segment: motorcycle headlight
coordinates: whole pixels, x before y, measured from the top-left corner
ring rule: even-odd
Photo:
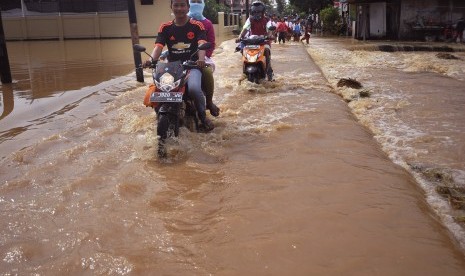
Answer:
[[[170,75],[172,74],[167,73],[163,74],[160,78],[160,83],[163,85],[169,85],[173,83],[174,83],[174,76]]]
[[[256,62],[258,58],[259,54],[252,55],[246,54],[247,60],[250,62]]]
[[[165,73],[160,77],[160,81],[159,82],[155,80],[155,84],[161,91],[166,92],[172,91],[180,85],[181,79],[174,81],[174,77],[170,74],[169,73]]]

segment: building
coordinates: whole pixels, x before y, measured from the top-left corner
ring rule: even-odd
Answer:
[[[229,8],[230,8],[232,13],[242,13],[240,14],[246,13],[247,5],[247,0],[215,0],[218,2],[216,3],[222,4]],[[276,7],[276,0],[270,0],[269,2],[271,6]],[[254,0],[248,0],[248,4],[250,5]]]
[[[231,13],[245,13],[246,9],[246,0],[216,0],[218,4],[222,4],[228,8],[229,8]],[[250,3],[253,1],[249,0],[249,4]]]
[[[360,0],[347,0],[350,6],[352,20],[355,21],[353,35],[356,39],[385,39],[408,40],[418,40],[437,41],[446,40],[444,31],[453,24],[460,18],[465,16],[465,0]]]

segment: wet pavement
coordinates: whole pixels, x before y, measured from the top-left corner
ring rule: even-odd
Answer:
[[[364,42],[341,38],[323,38],[315,37],[307,48],[308,52],[316,61],[336,93],[344,99],[359,122],[372,132],[374,137],[393,162],[405,168],[415,179],[419,187],[423,189],[429,205],[458,240],[461,245],[465,248],[465,206],[463,202],[465,187],[465,160],[460,153],[465,146],[465,114],[462,107],[465,102],[464,86],[465,76],[465,44],[455,43],[423,42],[373,41]],[[344,84],[343,79],[346,84],[357,83],[356,88]],[[446,53],[444,49],[452,51]]]

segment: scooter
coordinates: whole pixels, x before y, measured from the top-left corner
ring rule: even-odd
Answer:
[[[199,120],[194,102],[187,94],[186,86],[190,70],[198,67],[193,58],[199,50],[206,50],[211,47],[211,43],[207,42],[199,46],[196,52],[192,54],[190,60],[184,62],[178,61],[170,62],[166,61],[167,51],[161,56],[159,61],[155,61],[151,55],[146,52],[146,48],[136,43],[133,47],[135,51],[146,53],[151,59],[151,65],[147,67],[152,69],[153,84],[149,86],[144,98],[144,105],[154,108],[157,115],[157,134],[159,138],[158,143],[158,155],[161,159],[167,156],[167,152],[165,144],[167,138],[172,137],[178,137],[179,133],[179,129],[182,125],[194,132],[199,132]]]
[[[240,41],[244,46],[242,52],[243,72],[247,78],[248,81],[258,83],[263,79],[267,77],[271,82],[272,78],[272,74],[267,75],[268,65],[266,59],[265,52],[266,50],[265,45],[272,39],[267,36],[257,35],[252,35],[246,38],[241,38]]]

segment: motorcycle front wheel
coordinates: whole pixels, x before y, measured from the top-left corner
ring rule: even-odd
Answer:
[[[169,127],[170,123],[169,115],[167,114],[158,114],[157,135],[161,138],[159,139],[164,141],[168,136]]]
[[[168,136],[169,126],[169,118],[168,114],[160,114],[158,115],[157,134],[159,138],[158,143],[158,154],[159,158],[165,158],[167,155],[166,147],[165,145],[165,141]]]
[[[250,73],[248,74],[247,75],[247,80],[250,82],[254,82],[254,74]]]

